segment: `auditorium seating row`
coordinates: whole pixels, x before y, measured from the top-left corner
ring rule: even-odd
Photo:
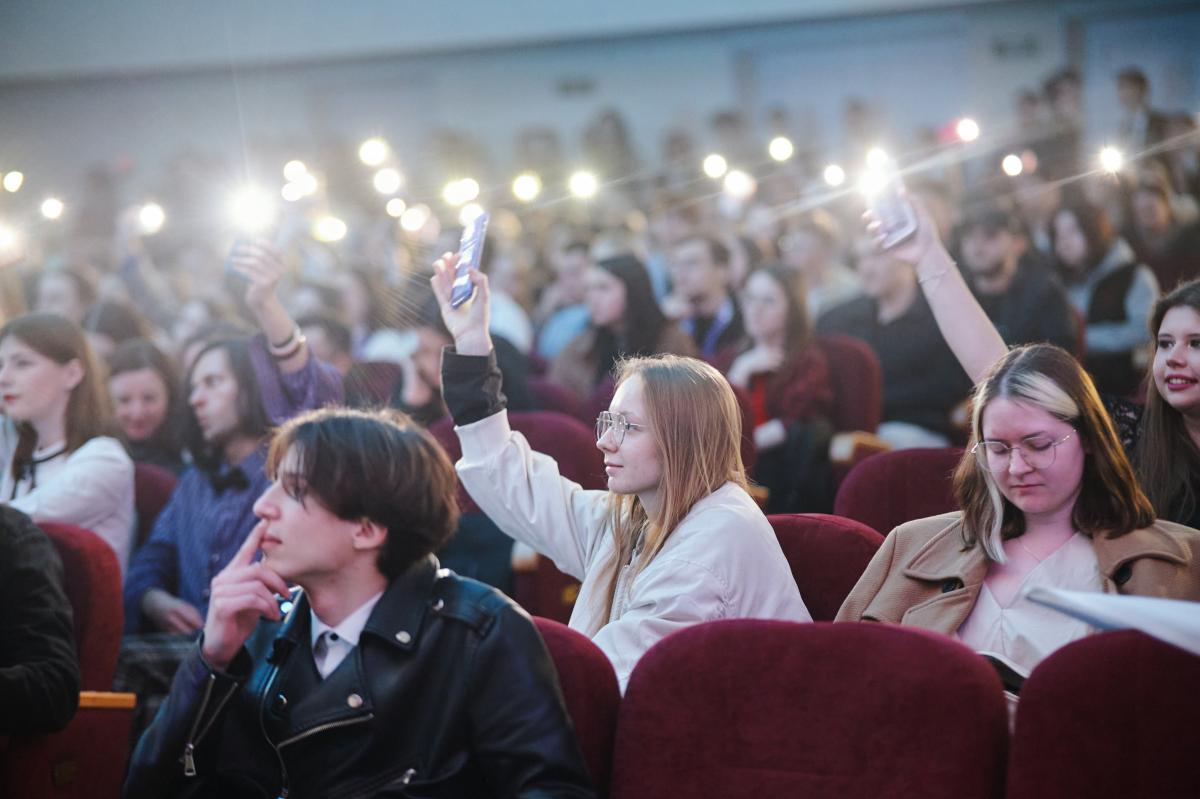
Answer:
[[[622,700],[610,663],[589,639],[554,620],[534,618],[558,669],[564,696],[589,768],[606,795],[632,798],[683,795],[732,797],[825,796],[1021,797],[1196,796],[1195,755],[1200,753],[1200,692],[1200,659],[1136,633],[1108,633],[1074,643],[1044,661],[1025,684],[1011,757],[1001,685],[987,662],[953,640],[918,630],[881,625],[828,623],[884,537],[860,523],[832,515],[771,516],[771,520],[816,624],[737,620],[695,626],[662,641],[638,663]],[[84,691],[80,712],[64,732],[0,743],[0,797],[117,797],[127,758],[133,696],[105,692],[113,678],[122,625],[119,569],[111,549],[92,532],[68,525],[44,524],[63,560],[68,595],[74,609]]]

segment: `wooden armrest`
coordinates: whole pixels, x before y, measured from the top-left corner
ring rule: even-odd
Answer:
[[[845,466],[856,463],[869,455],[890,450],[892,446],[874,434],[864,431],[854,431],[835,434],[830,443],[830,461],[835,465]]]
[[[748,492],[752,498],[761,509],[765,509],[771,491],[765,486],[751,483],[748,487]]]
[[[133,709],[136,705],[136,695],[132,693],[88,691],[81,691],[79,705],[81,709],[87,708],[102,709]]]

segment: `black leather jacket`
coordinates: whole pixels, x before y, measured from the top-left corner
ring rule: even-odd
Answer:
[[[135,750],[124,796],[159,799],[168,796],[259,797],[339,797],[594,797],[561,697],[554,667],[534,626],[523,612],[497,590],[442,569],[431,555],[392,582],[372,612],[354,651],[322,682],[311,654],[309,604],[300,592],[282,622],[262,621],[225,674],[213,673],[196,650],[177,672],[170,695]]]

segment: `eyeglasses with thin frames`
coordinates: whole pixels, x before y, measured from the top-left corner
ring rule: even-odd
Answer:
[[[597,442],[601,441],[608,432],[612,429],[616,446],[622,445],[628,430],[644,430],[644,425],[629,422],[623,414],[603,410],[596,419],[596,438]]]
[[[1043,436],[1034,436],[1020,443],[1010,445],[1004,442],[991,440],[979,441],[971,450],[983,467],[994,472],[1003,472],[1009,468],[1013,450],[1019,450],[1025,464],[1034,469],[1047,469],[1054,463],[1058,446],[1072,437],[1077,431],[1073,430],[1060,439],[1052,440]]]

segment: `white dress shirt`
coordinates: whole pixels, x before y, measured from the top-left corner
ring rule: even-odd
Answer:
[[[360,606],[335,627],[331,627],[323,622],[311,608],[311,642],[315,662],[322,679],[326,679],[358,644],[361,633],[373,609],[384,593],[380,591]]]

